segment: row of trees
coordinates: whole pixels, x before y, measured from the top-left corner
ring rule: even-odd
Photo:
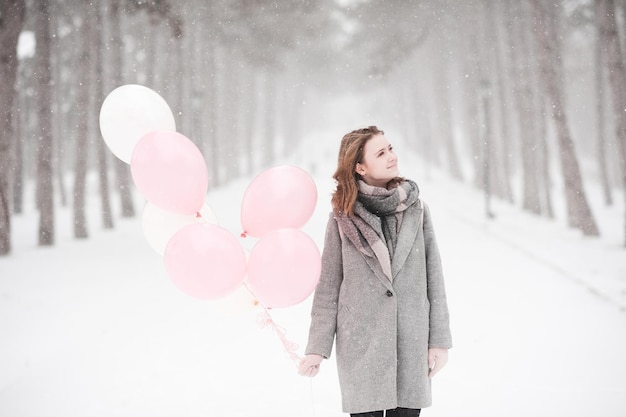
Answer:
[[[413,55],[400,54],[405,64],[383,70],[392,83],[391,93],[395,98],[402,97],[398,113],[404,115],[401,125],[408,128],[407,136],[416,137],[417,150],[427,155],[425,161],[435,161],[446,166],[451,175],[459,179],[468,178],[487,193],[512,202],[519,199],[522,208],[538,215],[554,216],[552,189],[556,167],[563,183],[569,226],[580,229],[585,235],[598,235],[599,231],[588,201],[583,179],[601,182],[606,204],[613,204],[613,190],[618,186],[626,196],[626,90],[624,62],[626,1],[600,0],[561,1],[527,0],[521,1],[438,2],[440,8],[425,8],[423,2],[416,3],[413,11],[398,5],[411,15],[425,16],[427,25],[420,25],[428,34],[416,34],[411,39],[419,42]],[[383,35],[372,38],[362,37],[363,48],[377,48],[382,62],[398,63],[398,50],[383,47],[392,43]],[[381,16],[376,13],[376,2],[368,2],[361,5],[360,16],[371,16],[366,27],[374,26]],[[626,201],[623,220],[626,227]],[[391,30],[386,36],[398,36]]]
[[[175,113],[178,130],[194,141],[203,152],[210,169],[211,185],[218,186],[233,178],[271,164],[279,154],[298,145],[294,140],[279,142],[278,126],[292,138],[298,138],[298,104],[308,84],[293,75],[315,61],[328,62],[316,56],[325,53],[313,41],[318,34],[332,32],[326,1],[311,2],[305,1],[286,2],[235,0],[217,2],[189,1],[176,3],[171,1],[107,0],[93,3],[76,0],[54,1],[3,1],[0,12],[3,52],[13,60],[5,67],[12,75],[0,81],[5,89],[1,103],[6,115],[2,138],[2,220],[0,224],[0,254],[10,252],[10,215],[22,211],[24,181],[35,176],[37,187],[37,204],[40,214],[39,243],[47,246],[54,243],[55,198],[74,207],[74,235],[80,239],[88,236],[85,199],[88,171],[98,171],[104,227],[113,227],[114,217],[109,190],[118,190],[121,216],[135,216],[128,166],[112,157],[101,141],[97,120],[101,103],[108,92],[121,84],[136,83],[153,88],[163,96]],[[20,32],[26,40],[33,33],[36,47],[17,60],[17,42]],[[66,183],[69,171],[74,182],[69,192]],[[115,171],[115,187],[110,186],[109,176]]]
[[[25,181],[35,178],[40,216],[39,244],[54,244],[55,201],[73,206],[75,237],[87,238],[86,193],[88,172],[98,173],[103,226],[113,228],[116,211],[122,216],[135,216],[127,165],[113,157],[100,140],[97,116],[105,94],[121,84],[136,83],[155,89],[167,100],[177,117],[177,130],[196,142],[208,163],[212,187],[271,165],[278,156],[295,150],[303,133],[319,128],[327,103],[343,93],[360,97],[364,114],[375,111],[375,119],[401,126],[409,142],[428,160],[445,167],[456,179],[469,180],[488,194],[516,203],[520,196],[522,209],[553,217],[551,177],[554,163],[561,167],[570,225],[589,235],[599,234],[582,182],[596,177],[603,184],[607,205],[617,184],[626,188],[626,100],[623,53],[626,0],[519,0],[458,2],[453,0],[419,0],[407,2],[356,1],[184,0],[103,0],[99,2],[0,0],[0,254],[9,254],[11,215],[22,211]],[[585,169],[591,159],[580,155],[595,155],[597,162]],[[517,192],[515,178],[521,178],[521,193]],[[71,192],[67,189],[66,178],[72,178]],[[18,59],[18,39],[23,48]]]

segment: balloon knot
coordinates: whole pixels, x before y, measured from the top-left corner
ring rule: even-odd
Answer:
[[[240,236],[243,238],[246,238],[247,237],[247,233],[244,231],[243,231]]]
[[[196,213],[195,217],[197,218],[201,218],[202,216],[200,212],[196,212]]]

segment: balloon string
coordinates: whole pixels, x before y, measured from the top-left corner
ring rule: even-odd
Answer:
[[[265,306],[262,306],[264,311],[260,313],[257,318],[257,324],[262,328],[270,327],[278,337],[284,349],[288,356],[294,363],[297,368],[303,357],[297,354],[298,345],[294,342],[290,340],[286,337],[287,332],[285,328],[277,324],[272,318],[268,310]]]
[[[287,330],[275,322],[269,312],[268,308],[259,302],[259,305],[264,309],[257,317],[257,323],[261,329],[269,326],[278,337],[285,351],[289,357],[294,363],[297,369],[303,357],[299,355],[296,352],[298,345],[286,337]],[[309,378],[310,386],[311,404],[312,416],[316,417],[312,378]],[[258,302],[258,299],[254,293],[245,282],[244,287]]]

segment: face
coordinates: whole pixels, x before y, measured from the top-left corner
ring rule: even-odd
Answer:
[[[380,134],[372,137],[365,145],[363,152],[363,158],[361,162],[357,164],[356,171],[368,185],[381,187],[385,187],[389,181],[399,175],[397,157],[388,141],[384,135]]]

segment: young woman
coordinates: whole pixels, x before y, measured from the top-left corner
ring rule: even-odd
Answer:
[[[344,412],[361,417],[419,416],[421,408],[431,405],[431,378],[446,364],[451,341],[448,311],[440,258],[428,207],[420,200],[418,187],[413,181],[399,177],[397,157],[382,130],[372,126],[350,132],[343,137],[339,151],[338,166],[334,176],[337,184],[332,199],[333,211],[328,222],[322,258],[322,274],[314,295],[308,344],[298,372],[303,375],[315,376],[323,359],[330,357],[334,340]]]

